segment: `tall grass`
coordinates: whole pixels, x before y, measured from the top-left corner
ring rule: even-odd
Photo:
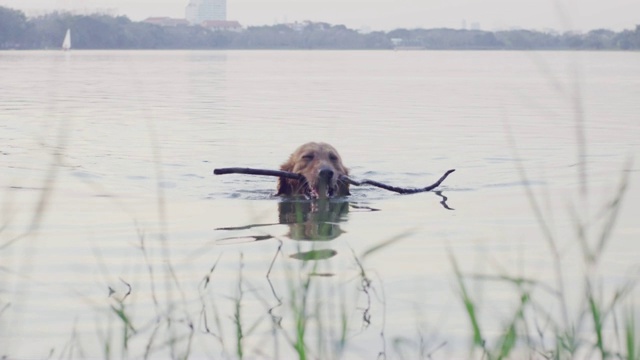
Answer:
[[[588,150],[584,114],[579,85],[573,91],[577,165],[577,203],[571,209],[576,242],[581,253],[574,255],[582,259],[583,267],[581,296],[577,303],[571,303],[566,290],[564,266],[557,239],[551,225],[552,221],[542,208],[540,199],[535,195],[527,172],[518,153],[517,144],[508,122],[505,122],[506,135],[516,161],[516,168],[524,185],[525,195],[547,243],[555,276],[555,285],[545,284],[534,278],[524,278],[508,274],[494,276],[478,274],[465,274],[460,270],[455,255],[451,252],[451,260],[458,286],[460,301],[463,305],[471,332],[471,351],[479,350],[482,358],[493,359],[518,358],[538,358],[557,359],[594,358],[638,359],[637,348],[640,338],[635,331],[638,319],[635,314],[633,293],[638,281],[637,276],[610,292],[604,293],[604,279],[598,276],[598,268],[606,254],[607,247],[614,240],[613,231],[627,192],[632,161],[627,162],[621,172],[619,183],[608,201],[598,212],[603,220],[599,228],[589,218],[589,201],[590,193],[587,157]],[[513,289],[513,297],[519,299],[508,320],[502,326],[499,336],[491,338],[484,333],[480,312],[480,303],[468,291],[468,281],[496,281]],[[551,304],[540,294],[551,294]],[[560,309],[558,314],[548,309]]]

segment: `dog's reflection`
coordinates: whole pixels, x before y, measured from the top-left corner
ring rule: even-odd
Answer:
[[[283,201],[278,203],[279,224],[288,224],[289,228],[288,237],[294,240],[313,241],[329,241],[335,239],[345,232],[340,228],[340,222],[345,221],[349,210],[349,202],[343,201],[318,200],[316,201]]]
[[[287,198],[278,202],[278,223],[270,223],[249,224],[244,226],[216,228],[216,230],[234,231],[247,230],[263,227],[270,227],[280,225],[288,225],[288,231],[285,237],[299,241],[316,241],[323,242],[335,240],[345,232],[341,227],[341,223],[347,221],[348,215],[351,210],[366,212],[379,211],[378,209],[348,201],[344,199],[320,199],[312,200],[300,198]],[[264,233],[262,234],[226,237],[215,241],[220,244],[233,244],[266,240],[280,237]],[[329,258],[334,256],[338,253],[333,250],[314,250],[310,252],[299,252],[289,257],[300,260],[316,260]],[[454,210],[446,204],[447,198],[439,191],[434,193],[441,198],[440,204],[447,210]]]
[[[377,211],[377,209],[356,205],[344,200],[334,199],[309,200],[304,199],[286,199],[278,203],[278,223],[271,223],[251,224],[243,226],[218,228],[215,230],[242,230],[279,225],[287,225],[289,229],[285,236],[293,240],[304,241],[330,241],[335,239],[345,232],[341,228],[340,223],[346,221],[350,208],[362,209],[359,211]],[[274,238],[274,235],[254,235],[230,237],[219,239],[217,243],[235,243],[251,241],[259,241]],[[306,259],[305,254],[300,254],[299,258]]]

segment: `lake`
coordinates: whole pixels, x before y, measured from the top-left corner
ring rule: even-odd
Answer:
[[[500,346],[500,337],[513,321],[519,338],[515,357],[538,357],[554,348],[554,335],[572,327],[578,335],[575,356],[598,356],[586,299],[608,308],[618,290],[627,289],[603,316],[604,337],[611,352],[625,352],[618,332],[627,317],[640,326],[640,297],[635,286],[640,270],[640,176],[640,53],[612,52],[346,51],[0,51],[0,205],[0,356],[11,358],[291,358],[480,358]],[[276,178],[244,175],[213,176],[214,167],[278,168],[295,148],[306,141],[324,141],[336,146],[354,179],[368,178],[398,186],[421,187],[432,183],[448,169],[456,169],[435,192],[401,195],[372,187],[352,187],[352,196],[318,204],[274,198]],[[473,345],[472,321],[463,299],[469,299],[480,324],[485,350]]]

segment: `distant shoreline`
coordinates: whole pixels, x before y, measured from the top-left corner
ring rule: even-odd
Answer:
[[[344,26],[318,22],[310,22],[218,30],[194,25],[163,26],[146,22],[135,22],[124,16],[92,15],[75,15],[67,13],[53,13],[28,19],[23,12],[0,6],[0,20],[5,30],[0,33],[0,50],[51,50],[60,49],[67,30],[71,28],[71,50],[78,50],[384,50],[407,51],[448,50],[488,51],[502,50],[573,51],[640,51],[640,24],[633,29],[617,32],[603,29],[593,30],[586,33],[564,32],[544,32],[529,30],[509,30],[503,31],[463,30],[443,28],[427,29],[398,29],[386,32],[380,31],[362,33]]]

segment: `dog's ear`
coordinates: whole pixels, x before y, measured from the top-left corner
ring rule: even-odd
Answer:
[[[280,177],[278,177],[277,191],[276,195],[292,195],[293,189],[291,182],[292,180]],[[292,172],[294,167],[293,162],[290,160],[285,163],[281,165],[280,170],[290,172]]]

